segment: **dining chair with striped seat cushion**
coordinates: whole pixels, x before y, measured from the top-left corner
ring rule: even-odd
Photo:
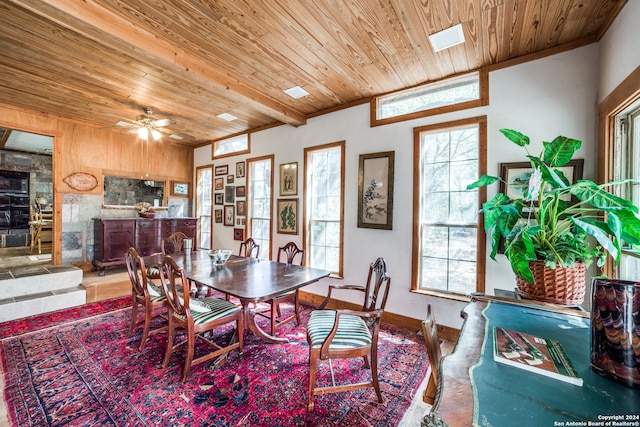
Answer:
[[[236,349],[241,353],[243,342],[243,314],[240,307],[226,300],[213,298],[192,299],[188,292],[182,293],[181,289],[190,289],[184,270],[178,267],[172,256],[166,255],[160,266],[160,277],[163,291],[167,297],[168,311],[168,338],[163,367],[167,369],[171,355],[183,346],[187,347],[182,378],[182,382],[185,383],[192,366],[225,354]],[[236,332],[227,344],[221,345],[214,341],[215,335],[213,331],[218,327],[232,322],[236,322]],[[196,340],[202,340],[213,350],[194,359],[195,344]],[[174,345],[175,328],[181,328],[187,331],[186,339]],[[212,332],[208,337],[204,334],[208,332]]]
[[[166,332],[169,326],[165,323],[160,327],[150,331],[150,325],[153,318],[159,316],[166,318],[167,312],[166,308],[167,302],[166,298],[162,290],[152,283],[147,276],[144,261],[139,255],[135,248],[130,247],[125,256],[125,261],[128,273],[132,286],[132,295],[133,299],[131,323],[127,336],[130,337],[137,323],[138,311],[139,305],[142,305],[144,312],[144,324],[143,333],[139,349],[142,350],[145,346],[149,336],[161,332]]]
[[[370,266],[366,286],[352,285],[330,285],[327,296],[318,309],[312,312],[307,327],[307,339],[309,346],[309,390],[308,411],[314,411],[314,395],[347,391],[371,387],[375,390],[378,402],[382,404],[382,396],[378,382],[377,348],[380,321],[386,305],[391,280],[386,271],[386,261],[380,257]],[[365,367],[371,370],[371,380],[354,384],[336,384],[331,359],[363,357]],[[360,310],[337,309],[326,309],[331,299],[332,291],[342,289],[361,291],[364,295],[364,302]],[[316,373],[318,360],[328,360],[331,372],[332,386],[316,387]]]

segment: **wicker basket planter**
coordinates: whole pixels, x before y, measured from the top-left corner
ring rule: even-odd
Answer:
[[[583,262],[576,263],[576,267],[558,267],[554,269],[548,268],[542,260],[538,260],[529,262],[529,266],[533,274],[535,280],[534,284],[527,282],[516,276],[516,279],[518,291],[522,297],[545,302],[572,306],[582,304],[584,300],[586,287],[585,282],[585,266]]]

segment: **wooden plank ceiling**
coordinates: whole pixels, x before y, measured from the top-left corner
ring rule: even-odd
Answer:
[[[374,96],[560,46],[597,41],[627,0],[211,0],[0,0],[0,102],[105,127],[135,119],[146,108],[154,109],[153,117],[174,120],[168,130],[193,137],[181,141],[195,146],[230,135],[275,124],[304,125],[308,117]],[[427,36],[461,22],[467,43],[435,53]],[[282,92],[296,84],[311,94],[296,100]],[[225,112],[238,117],[229,123],[216,116]]]

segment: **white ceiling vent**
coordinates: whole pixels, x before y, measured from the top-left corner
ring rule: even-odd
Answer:
[[[435,52],[443,50],[465,42],[464,35],[461,23],[454,26],[441,31],[436,33],[429,36],[429,39]]]

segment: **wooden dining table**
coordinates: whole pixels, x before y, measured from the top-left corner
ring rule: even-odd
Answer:
[[[244,325],[260,338],[269,343],[284,343],[289,341],[285,338],[271,335],[264,331],[256,322],[256,311],[251,309],[250,304],[268,301],[280,295],[285,294],[329,276],[330,272],[325,270],[284,263],[248,257],[231,256],[224,265],[217,265],[206,250],[197,250],[190,252],[179,252],[170,255],[185,272],[187,278],[198,286],[204,286],[239,299],[244,315]],[[164,254],[155,254],[143,258],[146,265],[160,265],[163,259]]]

